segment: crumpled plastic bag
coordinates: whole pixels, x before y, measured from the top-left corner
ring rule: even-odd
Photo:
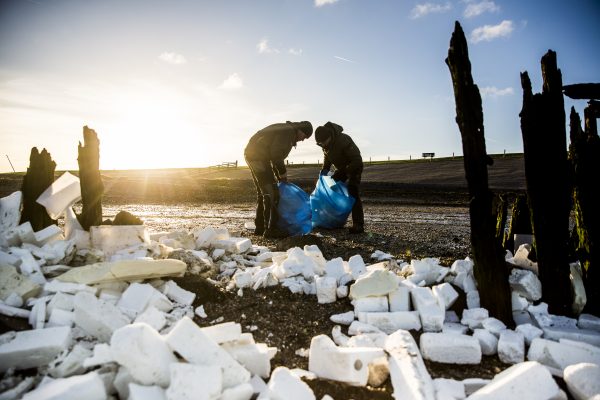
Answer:
[[[310,200],[308,195],[303,189],[292,183],[280,182],[278,186],[280,197],[278,207],[279,216],[278,227],[292,236],[308,234],[312,230]]]
[[[310,205],[312,216],[312,227],[335,228],[343,227],[353,207],[355,200],[348,192],[347,184],[340,181],[336,182],[329,176],[325,175],[321,175],[313,192],[310,197]]]

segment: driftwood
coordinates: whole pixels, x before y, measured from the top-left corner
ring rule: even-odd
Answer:
[[[55,181],[54,177],[56,164],[52,159],[50,153],[45,149],[40,153],[36,147],[32,147],[30,155],[30,163],[22,182],[23,208],[21,215],[21,223],[29,221],[34,231],[38,231],[46,227],[56,223],[56,221],[50,218],[45,208],[36,202],[37,198]]]
[[[581,119],[572,107],[570,117],[570,137],[569,156],[572,166],[574,182],[573,197],[575,216],[574,238],[576,239],[576,254],[582,265],[582,269],[587,298],[587,303],[585,311],[596,315],[600,314],[600,211],[597,207],[600,203],[600,195],[597,190],[597,174],[600,169],[600,139],[597,132],[596,119],[599,115],[593,108],[593,103],[585,109],[585,131],[581,130]]]
[[[511,219],[508,231],[504,239],[503,246],[505,250],[509,250],[514,253],[517,249],[514,249],[514,234],[532,234],[531,219],[526,195],[523,194],[516,197],[511,210]]]
[[[90,226],[96,226],[101,224],[102,220],[102,205],[101,203],[104,189],[99,170],[99,141],[95,131],[85,126],[83,129],[84,143],[83,147],[79,142],[78,151],[79,175],[81,188],[82,204],[82,213],[78,217],[79,221],[84,229],[89,230]]]
[[[478,286],[481,306],[488,309],[490,314],[509,325],[513,325],[508,274],[501,243],[496,236],[496,219],[492,212],[493,196],[488,186],[488,174],[487,167],[493,160],[486,154],[481,98],[478,88],[473,82],[466,40],[460,24],[456,21],[446,61],[452,77],[456,106],[456,120],[461,133],[464,157],[464,165],[470,198],[471,244],[475,264],[474,271]]]
[[[523,91],[523,105],[520,113],[524,152],[526,183],[540,279],[543,289],[543,301],[548,302],[550,313],[570,316],[572,299],[570,284],[568,256],[570,200],[570,186],[566,139],[564,101],[562,91],[562,77],[556,62],[556,53],[550,50],[542,58],[543,92],[533,95],[528,72],[521,73],[521,80]]]

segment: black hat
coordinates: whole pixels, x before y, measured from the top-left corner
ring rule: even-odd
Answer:
[[[329,127],[325,125],[326,126],[319,126],[315,131],[315,139],[317,143],[322,143],[332,136],[332,131]]]
[[[303,132],[305,134],[306,138],[308,138],[312,135],[313,131],[313,129],[312,124],[308,121],[302,121],[296,123],[296,128]]]

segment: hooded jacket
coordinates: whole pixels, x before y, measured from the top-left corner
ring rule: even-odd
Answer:
[[[251,161],[259,161],[270,162],[277,175],[280,176],[286,173],[286,169],[284,161],[290,153],[292,147],[296,146],[297,140],[297,130],[296,123],[290,122],[280,123],[270,125],[260,130],[253,135],[246,146],[244,153],[246,160]]]
[[[331,122],[327,122],[324,126],[328,128],[331,133],[331,139],[326,148],[323,148],[324,160],[322,169],[328,172],[333,164],[339,172],[344,172],[350,176],[355,175],[359,175],[362,173],[363,165],[362,157],[359,149],[350,136],[342,132],[344,127]]]

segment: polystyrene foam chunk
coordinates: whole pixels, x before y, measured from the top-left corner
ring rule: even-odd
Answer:
[[[509,330],[504,330],[500,335],[498,343],[498,355],[501,361],[508,364],[513,364],[523,362],[525,354],[524,341],[524,337],[521,333]]]
[[[433,295],[438,299],[438,303],[445,311],[452,306],[458,297],[458,294],[454,288],[448,283],[442,283],[444,284],[437,285],[432,287]]]
[[[352,276],[355,280],[359,278],[362,275],[366,273],[366,267],[364,261],[360,255],[354,255],[349,258],[348,263],[349,268],[351,272]]]
[[[170,304],[170,301],[161,293],[149,284],[132,283],[122,294],[117,303],[117,307],[118,307],[129,315],[135,316],[143,312],[149,305],[152,299],[155,297],[163,298],[165,304]],[[163,311],[168,311],[171,309],[167,309]]]
[[[463,334],[463,335],[468,333],[469,329],[468,327],[456,322],[444,322],[442,329],[442,333],[459,334]]]
[[[165,326],[167,322],[166,317],[164,312],[159,310],[155,306],[150,306],[142,313],[137,316],[135,320],[136,323],[145,323],[149,325],[158,332]]]
[[[5,300],[10,294],[15,293],[25,300],[33,296],[36,296],[41,290],[41,286],[31,281],[29,278],[18,273],[15,267],[11,265],[0,265],[0,299]]]
[[[420,308],[418,312],[420,317],[422,327],[424,331],[429,332],[437,332],[442,331],[444,321],[445,313],[443,309],[439,307],[436,303],[435,305],[427,305]]]
[[[355,315],[354,311],[349,311],[345,313],[335,314],[330,316],[330,320],[336,324],[349,325],[353,322],[355,318]]]
[[[386,295],[394,291],[398,288],[398,282],[396,278],[396,275],[389,271],[381,269],[374,269],[358,278],[350,288],[350,298],[355,299],[370,296],[379,296]]]
[[[85,393],[85,399],[94,400],[106,400],[107,394],[103,382],[97,372],[91,372],[87,374],[74,376],[67,378],[57,379],[49,382],[26,394],[22,400],[78,400],[82,399],[82,394]]]
[[[512,366],[495,376],[493,380],[487,385],[478,390],[469,397],[470,400],[483,400],[528,399],[534,400],[551,399],[559,393],[559,388],[547,369],[537,362],[524,362]]]
[[[530,324],[523,324],[518,326],[514,329],[524,335],[526,345],[529,346],[533,340],[533,339],[541,337],[543,334],[542,330]]]
[[[318,277],[315,279],[316,285],[317,297],[318,303],[322,304],[336,302],[336,295],[337,283],[335,278],[325,276],[327,277]]]
[[[19,223],[21,217],[22,191],[16,191],[11,194],[5,197],[0,198],[0,234],[12,228],[16,227]]]
[[[202,332],[206,335],[217,344],[221,344],[227,342],[238,340],[242,334],[241,327],[240,323],[230,322],[223,323],[201,328]]]
[[[453,364],[477,364],[481,362],[481,348],[478,340],[473,337],[464,335],[437,333],[423,333],[420,338],[420,347],[423,357],[432,361]]]
[[[66,348],[68,348],[71,342],[71,327],[52,327],[49,328],[17,332],[13,339],[0,345],[0,371],[5,371],[10,368],[20,369],[24,369],[46,365],[51,361]]]
[[[66,311],[61,309],[54,308],[51,313],[46,326],[50,327],[55,326],[65,326],[72,327],[74,322],[74,313],[70,311]]]
[[[83,365],[83,361],[92,355],[92,351],[88,349],[80,344],[76,344],[66,357],[57,365],[52,366],[48,371],[51,376],[55,378],[63,378],[84,373],[86,368]]]
[[[506,329],[506,325],[501,321],[495,318],[491,317],[490,317],[483,320],[482,323],[483,328],[495,335],[499,337],[500,333]]]
[[[400,311],[398,312],[368,312],[364,313],[364,321],[361,321],[376,327],[389,335],[399,329],[408,330],[421,330],[421,324],[418,311]]]
[[[40,204],[45,207],[49,215],[52,219],[56,219],[63,213],[65,209],[73,204],[81,198],[81,192],[79,178],[74,176],[68,172],[66,172],[55,181],[40,195],[36,201]]]
[[[365,312],[386,312],[389,310],[388,303],[388,296],[370,296],[356,299],[351,302],[354,307],[354,313]]]
[[[540,299],[542,294],[542,289],[540,280],[537,277],[532,271],[522,270],[516,268],[511,271],[511,275],[509,277],[509,282],[512,290],[518,293],[529,300],[535,301]]]
[[[419,311],[427,306],[436,305],[434,306],[439,306],[436,298],[433,294],[432,290],[427,287],[416,287],[411,289],[411,293],[412,303],[415,309]]]
[[[600,394],[600,365],[589,363],[580,363],[569,366],[564,370],[564,379],[571,394],[576,400],[584,400]]]
[[[130,323],[129,318],[122,314],[120,310],[113,305],[104,301],[98,299],[92,294],[85,292],[80,292],[75,295],[74,302],[74,321],[76,325],[80,327],[87,333],[97,338],[103,342],[108,342],[111,336],[115,330]]]
[[[596,316],[589,314],[581,314],[578,320],[578,324],[577,324],[580,329],[589,329],[593,330],[600,331],[600,318]]]
[[[56,240],[63,240],[64,238],[62,231],[57,225],[53,224],[54,225],[50,225],[43,229],[34,233],[35,241],[38,245],[42,246],[46,243]]]
[[[223,391],[220,400],[250,400],[253,394],[253,386],[249,383],[245,383],[232,388],[226,389]]]
[[[410,311],[410,289],[404,285],[400,285],[396,290],[388,294],[389,308],[391,312],[402,311]]]
[[[145,386],[136,384],[132,382],[133,383],[129,383],[129,396],[128,400],[167,400],[166,394],[164,389],[158,386]]]
[[[90,227],[90,238],[93,247],[101,250],[107,255],[111,255],[120,250],[128,248],[136,245],[145,244],[150,244],[149,233],[144,225],[127,225],[123,226],[111,225],[103,225],[99,226],[94,226]]]
[[[83,361],[82,365],[87,368],[109,363],[114,361],[114,359],[111,350],[110,345],[105,343],[99,343],[94,346],[93,353],[92,355],[84,360]]]
[[[464,383],[461,381],[457,381],[452,379],[438,378],[433,380],[434,386],[436,391],[436,395],[438,400],[443,399],[463,399],[466,397]]]
[[[493,355],[497,353],[498,343],[498,339],[495,335],[488,331],[484,329],[474,329],[473,337],[479,341],[481,349],[483,355]]]
[[[432,379],[425,366],[419,349],[409,331],[399,330],[389,336],[385,342],[385,349],[389,355],[389,361],[390,373],[393,389],[393,395],[395,399],[435,400],[435,393]]]
[[[468,309],[463,311],[461,322],[464,325],[468,325],[472,329],[479,328],[477,327],[482,327],[481,322],[489,317],[489,313],[487,309],[481,308],[475,308],[473,309]]]
[[[263,378],[268,378],[271,372],[271,367],[270,363],[272,351],[273,349],[276,353],[277,349],[268,347],[264,344],[260,343],[258,344],[254,343],[238,344],[230,342],[222,344],[222,347],[237,361],[251,373],[259,376]]]
[[[183,363],[174,363],[170,365],[171,376],[170,377],[171,383],[165,392],[169,400],[185,400],[189,399],[208,400],[219,398],[223,387],[223,374],[220,368],[215,365],[198,365]]]
[[[480,296],[478,291],[476,290],[472,290],[466,293],[467,301],[467,308],[469,309],[480,308]]]
[[[20,239],[22,243],[36,244],[36,242],[35,235],[30,222],[26,221],[15,228],[15,230]]]
[[[278,367],[273,372],[269,381],[268,386],[269,398],[272,400],[315,400],[316,398],[310,387],[298,377],[291,373],[289,369],[285,367]]]
[[[192,364],[207,365],[215,365],[220,366],[223,370],[223,388],[233,387],[246,382],[250,379],[250,373],[236,361],[224,350],[215,342],[211,339],[188,317],[184,317],[176,324],[166,337],[167,342],[173,351],[177,352],[185,359]]]
[[[161,335],[148,325],[143,323],[135,323],[115,330],[110,341],[112,355],[115,361],[127,368],[132,376],[138,382],[147,385],[157,385],[165,387],[170,383],[170,375],[169,364],[177,361],[177,359]]]
[[[584,343],[580,343],[563,340],[559,343],[545,339],[537,338],[532,341],[527,354],[527,359],[533,361],[537,361],[554,370],[562,372],[567,366],[585,362],[594,363],[600,365],[600,348]]]

